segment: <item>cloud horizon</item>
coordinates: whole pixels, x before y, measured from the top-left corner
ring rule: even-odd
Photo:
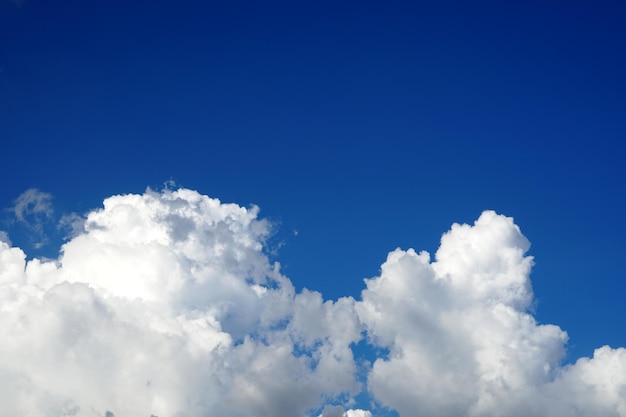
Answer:
[[[292,282],[268,256],[266,244],[272,224],[258,216],[259,208],[225,203],[192,190],[180,189],[111,196],[82,220],[73,218],[74,228],[57,259],[27,259],[26,253],[0,232],[0,328],[4,342],[0,347],[0,411],[5,415],[140,417],[269,416],[372,417],[393,410],[403,417],[588,416],[626,416],[626,348],[599,347],[591,357],[563,364],[568,334],[556,325],[538,323],[532,314],[533,292],[530,277],[533,259],[525,254],[531,245],[512,218],[487,210],[472,225],[455,223],[443,236],[433,260],[427,251],[397,249],[389,253],[377,276],[366,280],[360,295],[329,300],[313,288],[296,291]],[[51,195],[29,189],[18,213],[48,214]],[[379,355],[372,361],[364,360],[354,347],[362,342]],[[367,410],[356,404],[357,395],[368,394],[373,404]]]

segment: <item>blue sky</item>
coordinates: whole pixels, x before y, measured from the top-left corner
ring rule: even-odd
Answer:
[[[161,188],[166,181],[242,206],[259,205],[260,215],[274,224],[270,248],[296,289],[311,288],[331,300],[344,296],[360,297],[364,279],[378,276],[388,253],[398,247],[436,252],[442,234],[454,223],[473,223],[485,209],[513,217],[532,245],[529,252],[536,259],[531,278],[535,294],[535,316],[539,322],[556,324],[569,333],[566,361],[572,362],[603,345],[626,346],[621,316],[626,317],[625,291],[626,179],[623,142],[626,132],[626,53],[625,6],[619,2],[526,2],[522,6],[491,2],[271,2],[69,1],[5,0],[0,5],[0,177],[4,179],[0,199],[4,220],[0,228],[31,257],[57,255],[61,236],[49,225],[50,242],[36,249],[32,230],[15,222],[10,211],[19,195],[32,187],[51,194],[55,220],[68,213],[86,214],[109,196]]]

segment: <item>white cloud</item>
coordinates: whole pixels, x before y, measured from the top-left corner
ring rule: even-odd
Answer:
[[[344,417],[372,417],[372,413],[370,411],[359,409],[352,409],[345,412]]]
[[[398,410],[401,416],[574,416],[626,416],[626,355],[623,349],[613,350],[607,347],[597,350],[593,359],[583,359],[571,366],[561,367],[567,334],[556,326],[538,324],[527,310],[533,300],[529,276],[532,259],[524,255],[530,245],[511,219],[486,210],[472,226],[455,224],[443,238],[433,263],[428,253],[399,249],[389,254],[379,277],[369,280],[357,310],[374,343],[389,349],[389,357],[376,359],[368,377],[369,391],[385,406]]]
[[[359,409],[351,409],[344,411],[342,407],[338,406],[326,406],[324,409],[322,414],[317,417],[372,417],[372,413],[370,411]]]
[[[353,299],[321,303],[319,294],[310,292],[296,295],[291,284],[262,252],[269,224],[257,218],[258,209],[222,203],[189,190],[165,191],[161,194],[149,191],[142,195],[121,195],[105,199],[104,208],[88,213],[83,232],[64,245],[58,261],[25,260],[23,251],[0,242],[0,336],[4,342],[0,347],[0,415],[87,416],[111,414],[118,416],[298,416],[321,406],[326,399],[358,390],[349,343],[360,337],[360,325],[351,310]],[[321,327],[310,321],[315,314],[326,317]],[[333,323],[340,323],[346,332],[339,335]]]
[[[589,416],[626,416],[626,350],[604,347],[571,365],[561,366],[567,335],[558,326],[538,324],[528,310],[533,298],[529,277],[533,259],[524,255],[530,245],[512,219],[487,211],[472,225],[455,225],[443,237],[433,263],[428,253],[397,249],[389,254],[379,277],[368,280],[360,302],[348,296],[331,302],[315,291],[296,292],[290,282],[263,252],[270,225],[258,217],[258,209],[223,203],[189,190],[165,190],[159,194],[148,189],[143,195],[119,195],[105,199],[103,208],[88,213],[81,232],[64,244],[59,260],[26,260],[25,253],[0,235],[0,398],[0,415],[40,416],[199,417],[214,415],[229,417],[266,416],[373,417],[372,411],[354,408],[354,397],[365,387],[379,404],[397,410],[402,417]],[[352,347],[366,330],[369,342],[383,351],[368,370],[367,381],[358,381],[359,371]]]

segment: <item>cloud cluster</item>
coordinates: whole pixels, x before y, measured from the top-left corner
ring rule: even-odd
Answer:
[[[318,291],[296,292],[291,282],[263,252],[270,225],[258,217],[258,209],[226,204],[188,189],[109,197],[102,208],[88,213],[80,232],[66,243],[58,260],[26,260],[25,253],[0,234],[0,401],[0,415],[59,417],[75,416],[136,417],[274,416],[371,417],[382,411],[376,404],[398,411],[402,417],[491,416],[626,416],[626,350],[601,347],[593,356],[562,367],[567,335],[558,326],[538,324],[528,310],[533,298],[529,275],[533,260],[525,254],[530,244],[511,219],[487,210],[472,226],[455,224],[442,240],[433,262],[428,253],[397,249],[389,254],[379,276],[368,280],[359,300],[349,297],[326,301]],[[354,345],[364,338],[380,355],[371,363],[355,357]],[[363,390],[369,392],[375,411],[355,409],[353,398]],[[364,364],[366,379],[360,380]]]
[[[511,219],[486,210],[472,226],[455,224],[443,237],[433,263],[428,253],[399,249],[389,254],[379,277],[367,281],[357,310],[373,344],[389,349],[389,356],[376,359],[369,374],[368,385],[373,396],[383,404],[398,411],[401,416],[520,416],[626,416],[626,350],[603,347],[596,351],[593,359],[582,359],[573,365],[561,367],[567,335],[558,326],[538,324],[528,311],[533,298],[529,277],[533,258],[524,255],[530,245]]]
[[[104,208],[88,213],[83,232],[64,245],[58,261],[26,260],[23,251],[0,242],[0,398],[0,415],[41,416],[162,416],[299,416],[327,401],[358,390],[350,343],[360,338],[360,326],[353,312],[353,299],[323,302],[318,292],[295,294],[291,284],[263,253],[263,243],[270,229],[266,221],[257,219],[257,209],[222,203],[189,190],[110,197],[104,201]]]

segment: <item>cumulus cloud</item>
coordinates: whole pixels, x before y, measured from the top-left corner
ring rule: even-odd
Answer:
[[[150,192],[140,195],[118,195],[104,200],[104,208],[88,213],[83,232],[63,245],[61,257],[55,261],[29,260],[21,249],[0,242],[0,330],[3,343],[0,347],[0,415],[87,416],[96,415],[182,417],[214,415],[231,416],[301,416],[330,400],[357,390],[352,355],[348,345],[361,336],[357,316],[345,312],[353,306],[354,299],[321,302],[321,295],[313,292],[295,294],[292,284],[263,253],[263,243],[269,231],[268,223],[257,218],[258,209],[226,204],[189,190]],[[324,317],[319,323],[311,318]]]
[[[533,297],[529,276],[533,260],[525,254],[530,245],[512,219],[487,210],[472,226],[455,224],[443,237],[433,262],[428,253],[397,249],[389,254],[379,276],[368,280],[359,300],[348,297],[328,301],[316,290],[295,291],[291,282],[266,255],[265,243],[271,224],[258,217],[258,208],[226,204],[188,189],[107,197],[102,207],[89,213],[55,260],[27,259],[25,253],[0,233],[0,404],[0,415],[40,416],[227,417],[267,416],[372,417],[377,412],[355,408],[354,397],[366,389],[373,402],[397,411],[402,417],[489,416],[626,416],[626,350],[604,347],[570,365],[562,366],[567,334],[557,326],[537,323],[529,310]],[[371,363],[355,357],[354,345],[364,338],[380,355]],[[359,380],[364,363],[368,378]],[[22,207],[38,207],[35,199]]]
[[[389,349],[388,357],[377,358],[367,378],[371,394],[385,406],[397,410],[401,416],[580,416],[626,416],[626,354],[624,349],[600,348],[591,359],[581,359],[575,365],[561,366],[568,335],[557,326],[538,324],[527,309],[533,300],[529,274],[533,259],[525,255],[530,245],[512,219],[486,210],[472,226],[455,224],[443,237],[433,263],[427,252],[397,250],[389,254],[379,277],[369,280],[357,308],[359,317],[367,328],[371,343]]]

